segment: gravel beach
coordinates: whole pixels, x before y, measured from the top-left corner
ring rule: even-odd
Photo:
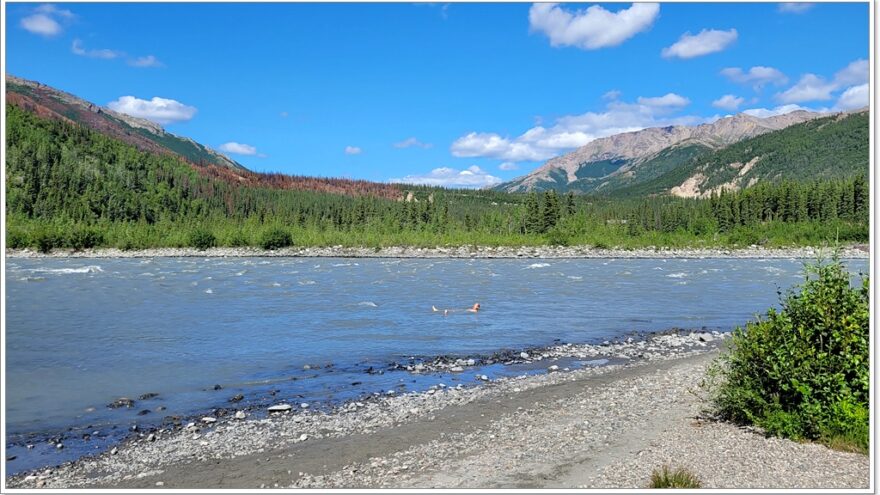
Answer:
[[[746,259],[759,258],[767,259],[786,258],[815,258],[821,254],[827,257],[832,249],[807,247],[774,249],[752,246],[739,249],[687,248],[601,249],[588,246],[557,246],[511,247],[473,246],[421,248],[417,247],[394,247],[372,248],[333,246],[329,247],[294,247],[275,250],[266,250],[250,247],[197,249],[191,248],[163,248],[125,251],[113,248],[92,249],[77,251],[66,249],[57,249],[48,254],[28,249],[6,249],[6,256],[10,258],[36,258],[43,257],[66,258],[139,258],[162,257],[331,257],[364,258],[544,258],[550,259],[581,258],[656,258],[742,258]],[[869,258],[868,245],[856,245],[840,248],[840,258]]]
[[[712,421],[701,414],[706,405],[699,397],[699,384],[709,364],[725,341],[726,333],[659,333],[643,339],[592,345],[562,345],[520,357],[547,372],[485,381],[480,387],[437,386],[425,392],[373,397],[344,404],[332,411],[314,411],[285,402],[266,418],[253,419],[243,412],[221,418],[200,418],[182,428],[146,432],[100,455],[6,479],[8,488],[360,488],[509,488],[646,487],[652,470],[664,464],[686,467],[702,478],[704,488],[786,487],[865,488],[869,483],[869,457],[833,451],[822,446],[764,437],[762,433]],[[608,364],[572,370],[557,365],[567,356],[583,359],[608,358]]]

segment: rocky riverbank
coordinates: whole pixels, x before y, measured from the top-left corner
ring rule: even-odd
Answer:
[[[623,481],[604,475],[606,464],[628,461],[639,450],[679,421],[690,422],[699,408],[691,391],[697,389],[705,367],[726,335],[699,332],[656,334],[645,339],[595,345],[562,345],[543,350],[523,351],[510,359],[542,367],[542,373],[482,381],[482,386],[435,386],[421,393],[382,394],[347,403],[333,410],[315,411],[290,401],[274,404],[267,416],[255,420],[248,411],[226,416],[200,418],[180,428],[147,432],[102,454],[59,466],[7,478],[8,488],[117,488],[458,487],[643,486],[652,466],[644,465]],[[762,478],[712,478],[721,486],[867,486],[867,456],[809,448],[809,456],[796,452],[802,445],[781,441],[788,478],[775,472]],[[610,357],[607,364],[566,371],[565,357],[587,358]],[[763,449],[763,437],[749,432],[748,453]],[[808,466],[829,461],[839,472],[830,476],[827,469],[811,473]],[[440,368],[469,366],[466,362],[431,364]],[[721,426],[722,435],[744,435],[742,431]],[[685,435],[680,437],[688,449],[694,448]],[[702,462],[715,462],[710,451]],[[413,367],[412,372],[431,372]]]
[[[114,248],[89,249],[80,251],[57,249],[48,254],[28,249],[6,249],[6,256],[13,258],[37,258],[42,257],[65,258],[138,258],[161,257],[331,257],[364,258],[542,258],[550,259],[583,258],[769,258],[815,258],[821,254],[828,256],[832,251],[828,248],[800,247],[786,248],[765,248],[753,245],[739,249],[693,248],[602,249],[589,246],[532,246],[514,247],[472,246],[424,248],[402,246],[375,248],[333,246],[329,247],[293,247],[275,250],[267,250],[251,247],[221,247],[202,250],[191,248],[160,248],[141,250],[122,250]],[[841,248],[840,253],[841,258],[869,258],[869,249],[867,245],[854,245]]]

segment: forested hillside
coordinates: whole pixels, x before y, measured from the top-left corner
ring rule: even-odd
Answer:
[[[131,145],[67,121],[47,119],[8,104],[6,109],[7,141],[7,247],[35,247],[39,248],[113,246],[129,249],[162,246],[212,246],[352,245],[371,246],[408,245],[428,246],[477,244],[485,245],[585,244],[601,246],[701,246],[763,244],[818,244],[836,240],[866,242],[868,235],[867,182],[863,176],[820,182],[766,183],[746,190],[701,200],[663,196],[622,200],[550,193],[529,195],[419,187],[402,188],[399,200],[375,195],[352,195],[267,187],[227,180],[176,156],[144,152]]]
[[[851,114],[842,114],[804,122],[784,129],[744,140],[719,150],[690,157],[654,178],[606,192],[618,196],[638,196],[670,193],[685,197],[707,196],[713,191],[718,192],[722,189],[742,189],[762,182],[786,180],[801,181],[819,179],[835,179],[867,175],[869,162],[869,132],[868,111]]]

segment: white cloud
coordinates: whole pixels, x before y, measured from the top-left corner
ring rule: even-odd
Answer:
[[[783,103],[796,103],[808,101],[824,100],[828,100],[832,98],[831,94],[838,86],[833,82],[829,82],[817,75],[808,73],[802,76],[796,85],[783,92],[777,94],[774,98]]]
[[[636,100],[639,104],[651,107],[659,108],[682,107],[686,106],[690,103],[689,99],[673,93],[667,93],[666,95],[658,97],[640,97]]]
[[[135,67],[141,67],[145,68],[152,67],[162,67],[163,65],[155,56],[151,55],[141,57],[133,58],[128,60],[128,64]]]
[[[109,103],[108,107],[112,110],[135,117],[146,119],[163,125],[178,122],[187,121],[193,118],[198,110],[194,107],[189,106],[172,99],[154,97],[150,100],[145,100],[130,96],[123,96]]]
[[[841,87],[864,84],[869,81],[869,62],[864,59],[859,59],[852,62],[835,74],[834,82]]]
[[[69,21],[75,18],[75,15],[69,10],[59,8],[52,4],[44,4],[38,6],[32,10],[32,14],[22,18],[20,24],[22,28],[34,34],[49,37],[59,34],[63,31],[62,25],[58,21]]]
[[[402,178],[391,178],[389,182],[402,183],[417,184],[446,187],[455,187],[478,188],[494,185],[503,182],[500,178],[489,174],[476,165],[463,170],[447,167],[434,168],[430,173],[423,175],[409,175]]]
[[[836,72],[833,79],[829,81],[821,76],[810,73],[804,74],[794,86],[774,96],[777,100],[783,103],[797,103],[809,101],[826,101],[838,97],[838,102],[834,109],[852,109],[867,105],[868,99],[869,62],[864,59],[859,59],[849,63],[846,67]],[[843,92],[835,96],[838,91]]]
[[[450,147],[452,155],[458,157],[481,157],[499,159],[510,162],[531,161],[543,161],[564,152],[587,144],[595,139],[625,132],[637,131],[646,128],[673,125],[684,125],[702,123],[704,119],[693,116],[667,117],[678,110],[687,102],[686,98],[673,94],[668,94],[660,97],[642,98],[636,103],[628,103],[615,100],[607,102],[605,111],[559,117],[551,127],[535,126],[512,138],[489,132],[472,132],[455,140]]]
[[[50,16],[45,14],[38,13],[22,18],[20,23],[21,27],[30,32],[36,34],[49,37],[54,36],[62,32],[62,28],[60,24]]]
[[[649,28],[659,14],[660,6],[656,3],[635,3],[629,8],[611,12],[598,5],[594,5],[572,13],[553,3],[536,3],[530,8],[529,15],[530,31],[543,33],[548,36],[551,46],[573,46],[587,50],[616,46],[640,32]]]
[[[498,168],[501,170],[505,171],[509,171],[518,170],[519,166],[515,163],[511,162],[505,162],[500,164]]]
[[[765,85],[770,84],[780,86],[787,83],[788,79],[782,72],[775,68],[762,66],[753,66],[746,73],[740,67],[733,67],[722,69],[721,74],[733,82],[740,84],[745,84],[750,85],[757,91],[762,89]]]
[[[703,29],[700,33],[693,35],[689,32],[684,33],[677,42],[670,46],[663,49],[661,53],[664,58],[671,58],[676,57],[685,59],[692,58],[722,51],[737,40],[738,34],[734,28],[727,31]]]
[[[784,3],[780,3],[778,7],[778,11],[782,13],[793,13],[798,14],[803,13],[811,9],[814,5],[813,3],[799,2],[788,2]]]
[[[107,49],[96,49],[86,50],[83,45],[82,41],[79,39],[74,39],[72,43],[71,50],[74,54],[91,58],[108,59],[114,59],[124,55],[123,53],[115,50]]]
[[[602,96],[603,101],[604,100],[617,100],[622,94],[622,92],[618,90],[611,90],[607,92]]]
[[[55,4],[42,4],[35,9],[36,12],[44,14],[51,15],[65,19],[72,19],[76,17],[70,10],[58,8]]]
[[[761,108],[757,108],[745,110],[742,113],[760,118],[765,118],[775,116],[782,115],[796,111],[801,110],[813,112],[817,111],[817,110],[804,107],[794,104],[790,104],[786,105],[778,106],[772,109]]]
[[[356,155],[361,154],[363,150],[359,147],[353,146],[346,146],[344,150],[345,154],[352,155]]]
[[[727,94],[712,102],[712,106],[718,108],[726,110],[733,111],[737,109],[745,100],[745,99],[741,97],[737,97],[731,94]]]
[[[835,109],[844,111],[857,109],[869,106],[869,97],[870,99],[869,87],[867,83],[861,85],[851,87],[844,91],[839,98],[837,104],[835,105]]]
[[[220,145],[218,148],[221,151],[228,153],[250,156],[257,156],[258,154],[257,149],[253,146],[246,144],[239,143],[235,142],[228,142]]]
[[[401,148],[417,147],[425,149],[431,148],[433,145],[430,143],[424,143],[420,141],[415,137],[411,137],[399,142],[392,144],[396,148]]]

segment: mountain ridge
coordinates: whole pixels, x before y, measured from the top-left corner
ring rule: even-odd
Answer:
[[[784,114],[763,118],[742,113],[697,126],[677,126],[655,127],[613,135],[597,139],[573,151],[551,159],[530,173],[494,187],[494,189],[510,192],[523,192],[553,188],[563,188],[579,179],[578,173],[598,162],[619,161],[619,166],[609,173],[599,177],[611,177],[618,171],[625,172],[655,157],[661,152],[675,146],[693,145],[713,149],[718,149],[750,137],[783,129],[792,125],[828,115],[823,113],[799,110]],[[560,183],[563,178],[566,182]]]
[[[143,151],[175,154],[195,164],[207,163],[237,171],[249,171],[246,167],[224,155],[187,137],[177,135],[166,130],[155,122],[121,113],[45,84],[11,75],[6,75],[6,90],[7,102],[43,116],[81,124],[103,133],[116,137],[136,146]]]

